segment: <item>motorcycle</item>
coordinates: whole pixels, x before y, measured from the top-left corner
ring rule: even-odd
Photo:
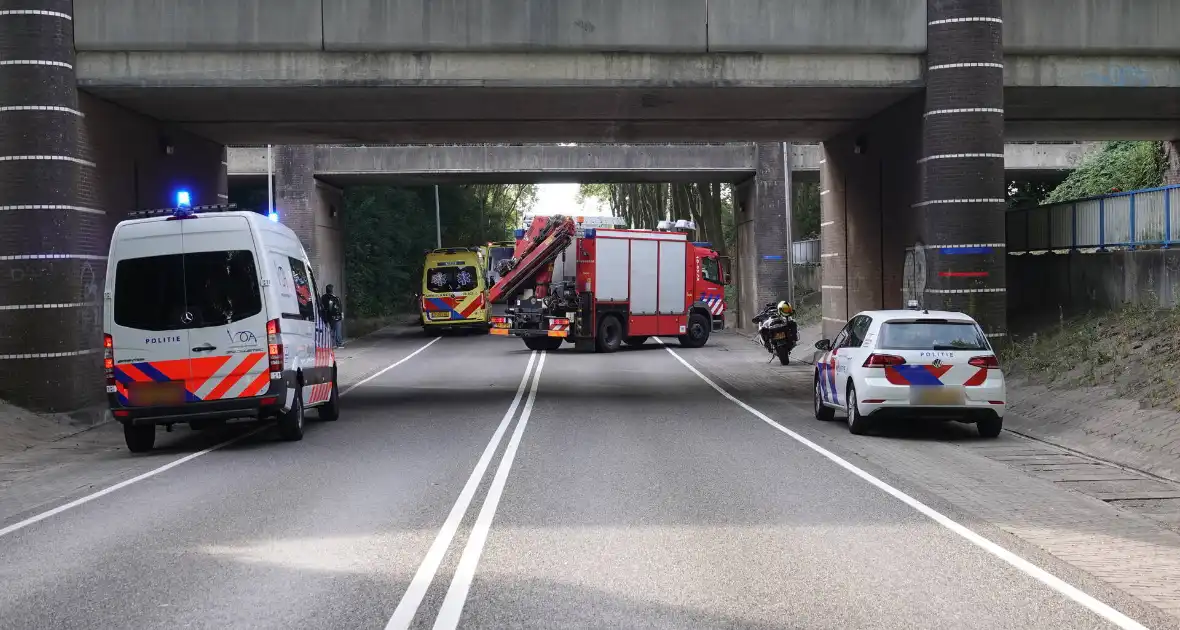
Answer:
[[[798,331],[797,324],[791,316],[784,316],[778,311],[777,303],[770,303],[751,321],[758,325],[758,342],[769,352],[772,361],[777,355],[781,365],[789,365],[791,352],[798,342]]]

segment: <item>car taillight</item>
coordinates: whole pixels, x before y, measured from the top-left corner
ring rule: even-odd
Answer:
[[[555,318],[551,320],[551,324],[560,325],[564,325],[568,326],[570,324],[570,320],[565,318]]]
[[[104,361],[104,368],[106,384],[106,390],[109,394],[117,392],[116,381],[114,371],[113,337],[109,334],[104,334],[103,339]]]
[[[491,323],[498,324],[504,324],[508,323],[508,319],[505,317],[499,316],[495,316],[491,318]]]
[[[869,368],[879,367],[880,368],[905,364],[906,362],[904,358],[896,355],[880,354],[869,354],[862,367]]]
[[[969,361],[969,365],[979,368],[990,369],[1000,369],[1000,365],[996,356],[992,355],[972,357]]]
[[[283,371],[283,345],[281,339],[281,334],[280,321],[276,319],[267,322],[267,337],[269,364],[271,373]]]

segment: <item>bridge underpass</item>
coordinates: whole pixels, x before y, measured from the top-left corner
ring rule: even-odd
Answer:
[[[105,273],[106,242],[114,225],[130,209],[166,206],[181,186],[203,199],[228,197],[225,144],[546,141],[824,141],[825,308],[834,321],[859,308],[901,303],[905,247],[1002,242],[1004,139],[1180,138],[1180,16],[1171,0],[1094,0],[1081,12],[1058,0],[888,0],[867,6],[857,0],[802,4],[773,0],[639,0],[518,2],[492,20],[483,0],[424,5],[416,0],[295,0],[280,13],[260,9],[259,2],[196,4],[174,0],[13,0],[0,13],[0,199],[4,239],[0,254],[3,307],[0,313],[0,396],[35,408],[74,409],[100,398],[100,279]],[[990,333],[1003,335],[1003,256],[992,254],[971,268],[989,273],[987,281],[940,275],[964,271],[929,259],[923,292],[977,313]],[[782,220],[751,228],[758,237],[783,242]]]
[[[739,288],[737,322],[744,325],[760,305],[788,294],[790,234],[798,235],[798,224],[778,234],[783,241],[757,237],[752,228],[793,214],[781,189],[818,179],[822,148],[816,145],[775,144],[730,143],[726,144],[510,145],[279,146],[274,148],[277,208],[283,221],[306,235],[305,242],[320,282],[345,289],[343,269],[342,188],[359,185],[408,185],[471,183],[623,183],[722,182],[735,184],[735,215],[740,235],[738,251],[734,252],[736,284]],[[1008,144],[1005,164],[1010,177],[1061,172],[1075,166],[1099,145],[1091,143]],[[268,150],[258,147],[230,147],[227,170],[232,184],[265,186]],[[768,177],[769,169],[780,168],[784,152],[790,173]],[[307,151],[311,152],[311,175],[307,174]],[[765,179],[769,188],[758,186]]]

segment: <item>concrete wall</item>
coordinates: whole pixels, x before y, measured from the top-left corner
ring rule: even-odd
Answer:
[[[1180,305],[1180,250],[1172,249],[1150,250],[1031,255],[1010,255],[1007,262],[1008,304],[1010,315],[1023,316],[1073,314],[1114,309],[1126,304],[1155,305],[1172,308]]]
[[[716,52],[842,52],[923,53],[926,47],[926,0],[724,0],[709,0],[708,5],[709,50]]]
[[[315,229],[314,236],[317,256],[313,263],[316,282],[321,291],[329,284],[334,285],[335,292],[343,303],[346,295],[345,286],[345,269],[343,220],[344,196],[341,190],[322,182],[316,181],[316,202],[313,208]]]
[[[1172,0],[1003,0],[1004,32],[1004,48],[1006,53],[1048,55],[1068,53],[1103,54],[1180,54],[1180,4]]]

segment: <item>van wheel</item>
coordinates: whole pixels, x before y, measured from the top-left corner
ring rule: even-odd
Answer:
[[[125,442],[128,448],[132,453],[141,453],[151,451],[154,446],[156,431],[155,425],[136,426],[128,423],[124,425]]]
[[[333,374],[333,378],[330,396],[329,400],[320,406],[317,411],[318,417],[321,421],[333,422],[339,419],[339,396],[338,387],[335,374]]]
[[[642,345],[648,340],[649,336],[631,336],[624,339],[625,344],[630,347],[637,347]]]
[[[622,344],[623,340],[623,329],[622,324],[617,316],[613,315],[606,315],[601,320],[598,327],[598,333],[596,343],[596,348],[599,352],[608,353],[616,352]]]
[[[678,341],[682,347],[691,348],[699,348],[704,346],[707,342],[710,336],[711,330],[711,322],[707,317],[700,313],[692,313],[689,318],[687,324],[687,334],[679,336]]]
[[[304,434],[304,409],[302,397],[302,388],[300,387],[295,390],[293,405],[291,409],[287,412],[280,415],[277,425],[279,434],[282,440],[287,441],[298,441],[302,439]]]

